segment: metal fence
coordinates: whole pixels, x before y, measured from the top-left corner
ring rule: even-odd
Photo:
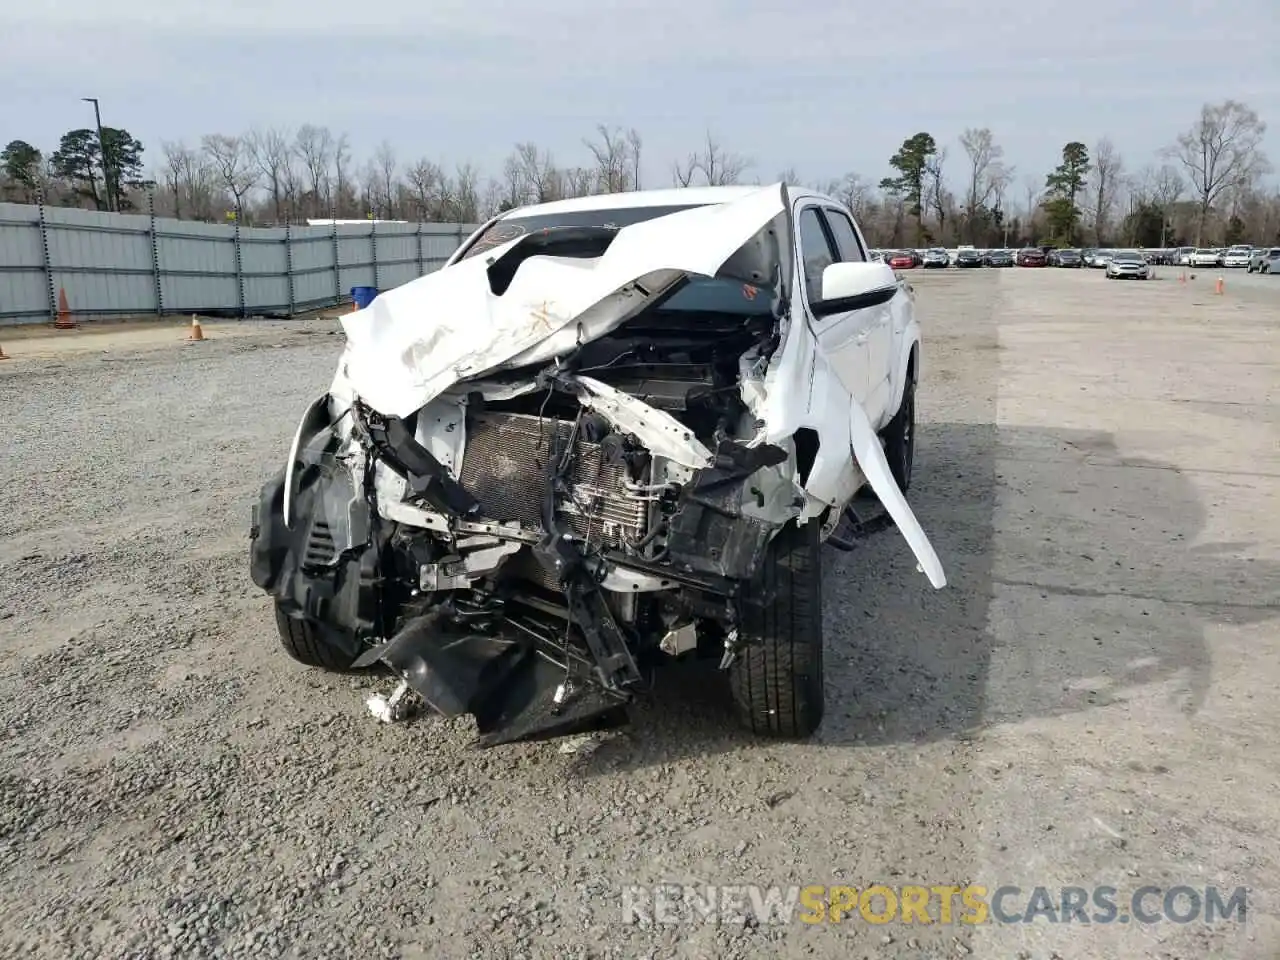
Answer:
[[[27,204],[0,203],[0,325],[56,318],[61,294],[65,293],[70,313],[76,320],[96,317],[195,313],[218,316],[287,316],[348,301],[351,287],[368,286],[386,290],[438,269],[476,225],[428,223],[371,223],[254,228]]]

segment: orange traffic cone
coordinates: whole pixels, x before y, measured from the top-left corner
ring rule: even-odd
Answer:
[[[12,359],[4,353],[2,346],[0,346],[0,360],[5,360]]]
[[[69,309],[68,301],[64,287],[60,287],[59,292],[57,316],[54,325],[56,329],[72,329],[78,325],[72,320]]]
[[[189,341],[203,341],[205,338],[203,334],[202,328],[197,315],[192,314],[190,333],[187,339]]]
[[[1187,275],[1185,271],[1181,271],[1179,278],[1179,282],[1184,285],[1187,281]]]
[[[1220,275],[1215,282],[1215,295],[1221,295],[1224,293],[1224,280]]]

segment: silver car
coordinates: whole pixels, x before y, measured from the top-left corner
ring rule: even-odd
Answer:
[[[1263,247],[1254,249],[1247,266],[1247,273],[1274,273],[1276,268],[1270,265],[1280,258],[1280,247]]]
[[[1106,274],[1107,279],[1127,278],[1147,280],[1150,275],[1150,268],[1144,256],[1136,250],[1121,250],[1115,252],[1106,263]]]

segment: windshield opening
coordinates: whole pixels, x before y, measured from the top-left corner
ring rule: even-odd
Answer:
[[[771,315],[780,289],[784,289],[785,256],[779,262],[779,252],[785,242],[785,214],[780,214],[726,260],[717,278],[692,277],[659,306],[660,313],[715,313],[747,317]],[[496,263],[490,270],[503,266],[500,288],[511,280],[520,259],[542,252],[557,256],[564,246],[564,255],[601,256],[609,246],[608,232],[664,216],[702,207],[706,204],[584,210],[503,218],[485,230],[461,256],[460,261],[522,238],[533,247],[511,264]],[[537,234],[546,235],[546,250]]]

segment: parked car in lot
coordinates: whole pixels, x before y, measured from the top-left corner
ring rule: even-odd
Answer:
[[[1210,267],[1219,265],[1220,257],[1220,251],[1214,248],[1197,248],[1192,253],[1190,257],[1189,265],[1195,267]]]
[[[917,266],[917,260],[914,251],[895,251],[888,254],[886,258],[886,263],[893,269],[910,269]]]
[[[1254,248],[1247,267],[1247,272],[1269,273],[1274,272],[1270,265],[1280,254],[1280,247]]]
[[[1251,245],[1234,245],[1224,251],[1221,265],[1225,268],[1248,268],[1253,250]]]
[[[1182,266],[1192,266],[1191,260],[1195,252],[1196,248],[1190,247],[1180,247],[1176,253],[1176,264]]]
[[[832,197],[779,185],[633,192],[568,200],[508,211],[482,226],[435,272],[382,293],[370,306],[342,317],[346,343],[329,388],[304,411],[281,470],[263,486],[251,523],[250,575],[273,602],[281,643],[294,660],[334,670],[384,664],[397,676],[395,691],[367,701],[379,720],[399,720],[421,703],[449,717],[473,714],[482,746],[625,724],[627,705],[651,688],[653,666],[676,658],[707,657],[719,664],[743,726],[762,736],[807,737],[823,719],[823,545],[852,550],[850,504],[866,490],[899,529],[933,586],[945,586],[943,569],[904,496],[912,471],[921,334],[913,292],[885,264],[865,262],[865,242],[850,212]]]
[[[984,257],[982,251],[972,248],[958,250],[956,255],[955,264],[956,268],[967,268],[982,267],[984,264]]]
[[[1086,266],[1097,269],[1104,269],[1116,251],[1109,249],[1096,249],[1091,252],[1089,257],[1086,261]]]
[[[933,248],[926,251],[923,260],[922,266],[927,269],[932,268],[944,268],[949,267],[951,263],[950,256],[946,250],[941,248]]]
[[[1020,267],[1044,267],[1047,263],[1047,258],[1045,252],[1039,248],[1034,247],[1022,248],[1017,252],[1015,260],[1016,265]]]
[[[987,252],[984,258],[985,265],[991,267],[1013,267],[1015,264],[1015,258],[1012,250],[1002,249],[987,250]]]
[[[1142,253],[1135,250],[1120,250],[1113,253],[1107,263],[1105,276],[1109,279],[1149,279],[1150,273],[1150,267]]]
[[[1063,268],[1081,268],[1083,261],[1080,251],[1073,249],[1060,249],[1051,251],[1048,257],[1048,265]]]

